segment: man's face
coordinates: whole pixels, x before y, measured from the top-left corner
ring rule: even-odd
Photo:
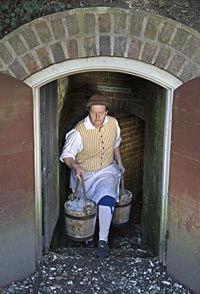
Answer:
[[[106,106],[102,105],[92,105],[90,108],[89,114],[90,118],[90,119],[92,123],[96,128],[100,128],[103,124],[103,123],[108,111],[106,110]]]

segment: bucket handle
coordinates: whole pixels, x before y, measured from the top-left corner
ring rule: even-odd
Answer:
[[[75,190],[73,194],[73,199],[77,199],[78,197],[78,193],[79,181],[81,180],[77,179],[76,184]]]
[[[125,189],[124,186],[124,176],[122,172],[121,177],[121,188],[124,194]]]
[[[86,214],[90,214],[92,212],[92,208],[90,204],[89,206],[87,203],[87,198],[85,186],[84,180],[85,179],[81,178],[82,187],[83,191],[85,206],[84,205],[84,210]],[[78,198],[78,189],[80,181],[77,177],[77,179],[74,195],[74,199]]]

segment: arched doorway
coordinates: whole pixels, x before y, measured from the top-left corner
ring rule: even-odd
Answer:
[[[165,94],[166,98],[164,116],[164,122],[163,155],[162,180],[161,205],[162,206],[160,220],[162,221],[160,225],[160,244],[162,244],[159,249],[160,259],[165,263],[165,249],[163,245],[165,243],[167,220],[167,199],[168,191],[169,169],[170,144],[171,128],[171,118],[173,95],[173,90],[181,84],[180,81],[169,74],[150,65],[143,64],[142,62],[113,57],[97,57],[97,58],[73,60],[65,62],[61,64],[54,65],[36,74],[25,80],[26,83],[33,88],[34,97],[35,137],[35,156],[36,168],[35,172],[36,186],[36,207],[40,207],[40,209],[36,210],[36,217],[39,221],[42,217],[42,204],[41,191],[42,187],[41,178],[41,164],[40,145],[41,140],[40,136],[41,132],[40,127],[40,87],[60,77],[73,75],[79,73],[83,73],[89,71],[104,71],[119,72],[143,78],[153,82],[166,90]],[[38,228],[37,226],[38,235],[38,255],[40,256],[42,252],[42,241],[40,235],[42,231],[41,227],[41,223],[37,220]]]

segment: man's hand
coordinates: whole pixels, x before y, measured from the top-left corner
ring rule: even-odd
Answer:
[[[125,170],[125,169],[122,163],[120,163],[122,162],[118,163],[119,168],[122,174],[124,174]]]
[[[125,171],[125,169],[123,165],[120,152],[120,148],[118,147],[117,146],[114,150],[114,156],[117,163],[121,172],[122,172],[122,175]]]
[[[66,165],[74,171],[76,178],[79,178],[77,179],[81,180],[81,177],[82,179],[85,173],[84,169],[78,164],[76,162],[73,158],[69,157],[65,158],[64,157],[64,161]]]
[[[82,169],[84,168],[81,168],[77,163],[73,169],[75,173],[75,175],[80,181],[82,179],[85,173],[86,172]]]

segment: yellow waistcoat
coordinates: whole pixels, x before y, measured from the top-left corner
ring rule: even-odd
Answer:
[[[77,163],[83,167],[86,172],[94,172],[99,170],[113,163],[114,157],[113,151],[115,146],[117,136],[117,132],[116,119],[110,116],[106,116],[108,117],[108,122],[104,124],[101,128],[87,129],[85,127],[84,120],[80,121],[74,128],[80,133],[82,139],[83,145],[83,150],[77,154],[76,159]]]

